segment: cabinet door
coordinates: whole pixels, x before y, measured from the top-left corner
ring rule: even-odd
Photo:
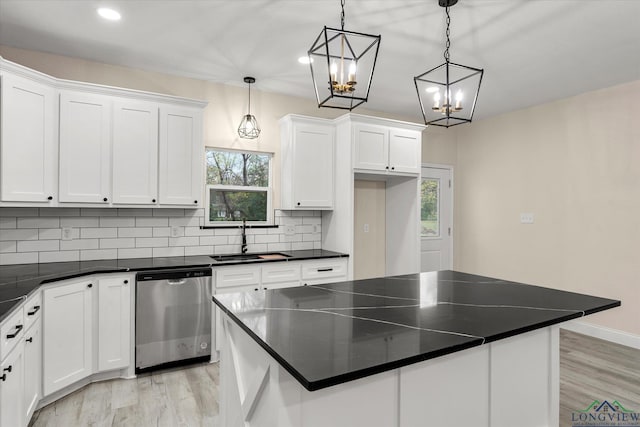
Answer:
[[[293,158],[293,175],[290,179],[293,190],[293,208],[320,208],[331,209],[333,205],[334,183],[334,131],[332,126],[294,124]]]
[[[98,290],[98,371],[106,371],[128,367],[130,363],[131,337],[131,298],[130,279],[121,277],[99,279]]]
[[[421,165],[421,134],[418,132],[395,129],[390,130],[389,147],[389,169],[393,172],[399,172],[419,174]]]
[[[108,97],[99,95],[69,91],[63,91],[60,95],[60,149],[59,182],[59,201],[64,202],[71,202],[104,203],[109,202],[110,195],[109,186],[109,179],[111,166],[110,157],[111,102]]]
[[[57,159],[56,134],[57,127],[55,90],[49,86],[5,73],[2,77],[1,104],[0,149],[0,200],[10,202],[41,202],[48,203],[55,198],[55,167]]]
[[[354,124],[353,128],[354,152],[354,162],[353,167],[356,169],[362,169],[382,171],[386,171],[388,167],[389,133],[386,127],[377,126]]]
[[[160,187],[160,204],[198,206],[202,198],[202,187],[204,179],[202,172],[204,161],[204,147],[202,141],[202,116],[199,110],[165,106],[160,109]]]
[[[24,339],[24,389],[23,412],[25,420],[29,420],[35,410],[41,395],[40,386],[41,382],[42,360],[41,352],[42,342],[40,320],[37,320],[26,333]]]
[[[115,100],[114,105],[113,153],[113,202],[127,204],[156,204],[158,187],[158,111],[157,104],[124,100]]]
[[[23,346],[21,342],[8,356],[0,365],[0,427],[8,427],[21,426],[25,425],[25,421],[23,417],[23,379],[24,361]]]
[[[93,373],[92,330],[92,305],[94,285],[92,281],[83,280],[44,290],[44,301],[43,324],[45,328],[43,336],[43,394],[46,396],[90,375]]]

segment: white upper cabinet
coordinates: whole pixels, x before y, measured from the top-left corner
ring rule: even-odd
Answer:
[[[408,129],[397,128],[392,126],[374,125],[367,123],[353,123],[353,150],[354,154],[353,165],[354,169],[364,171],[379,171],[391,174],[419,174],[421,162],[421,131]]]
[[[190,205],[196,207],[201,203],[203,180],[202,169],[204,162],[204,147],[202,141],[202,114],[200,109],[160,106],[160,115],[159,157],[160,179],[159,185],[160,197],[160,203],[164,205]]]
[[[156,204],[158,189],[158,107],[157,103],[118,99],[113,102],[114,117],[113,124],[113,178],[113,204]]]
[[[59,202],[104,203],[110,202],[110,187],[109,182],[111,166],[110,158],[111,138],[111,111],[112,103],[109,97],[100,95],[71,91],[60,91],[60,141]]]
[[[334,173],[335,129],[331,121],[289,115],[281,120],[281,164],[282,168],[281,181],[281,209],[290,210],[300,209],[329,210],[333,209],[334,199]]]
[[[1,77],[0,166],[0,200],[4,202],[39,202],[49,204],[56,198],[57,126],[56,91],[53,87],[3,71]]]

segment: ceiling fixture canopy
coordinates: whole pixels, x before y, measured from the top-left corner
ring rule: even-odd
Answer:
[[[250,111],[251,102],[250,93],[250,87],[252,83],[255,83],[256,79],[253,77],[244,77],[244,82],[248,84],[248,111],[246,115],[244,115],[242,120],[238,128],[238,133],[241,138],[248,139],[254,139],[258,137],[261,131],[255,116],[252,115]]]
[[[472,121],[484,70],[450,62],[450,26],[451,20],[448,8],[456,4],[459,0],[439,0],[439,5],[445,8],[446,18],[446,46],[444,52],[444,63],[414,78],[415,84],[425,124],[446,127],[467,123]]]
[[[341,29],[325,27],[317,38],[308,52],[309,61],[318,107],[325,107],[351,110],[367,101],[378,52],[381,36],[372,35],[344,30],[345,15],[344,10],[345,0],[341,0]]]

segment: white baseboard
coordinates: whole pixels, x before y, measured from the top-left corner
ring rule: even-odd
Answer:
[[[560,324],[562,328],[578,333],[608,341],[636,349],[640,350],[640,336],[618,330],[592,324],[578,320],[574,320]]]

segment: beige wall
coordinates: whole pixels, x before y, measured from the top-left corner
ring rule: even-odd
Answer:
[[[457,150],[455,185],[455,269],[475,273],[622,300],[622,307],[587,317],[586,321],[640,335],[640,80],[476,122],[456,128]],[[535,224],[521,225],[519,214],[525,212],[535,213]]]
[[[386,183],[381,181],[354,180],[354,254],[353,259],[354,279],[361,279],[385,276],[386,270]],[[368,232],[363,231],[366,223],[368,227]]]

